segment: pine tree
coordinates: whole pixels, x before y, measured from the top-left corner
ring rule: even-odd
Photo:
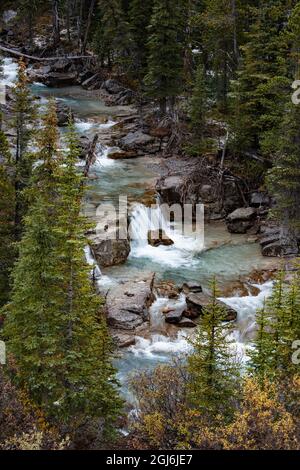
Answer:
[[[101,60],[103,66],[106,61],[109,68],[114,62],[123,67],[126,67],[130,61],[130,55],[131,41],[129,31],[129,26],[127,22],[122,8],[122,4],[121,0],[98,0],[98,8],[96,13],[98,20],[98,24],[95,31],[93,41],[95,49]]]
[[[232,331],[233,327],[231,323],[223,323],[226,316],[226,312],[224,308],[217,300],[217,288],[215,279],[212,284],[212,298],[211,302],[204,311],[195,339],[191,341],[195,351],[188,358],[189,386],[189,397],[192,404],[199,410],[212,416],[217,417],[218,414],[222,414],[225,418],[231,415],[234,398],[238,387],[238,370],[233,351],[229,349],[232,343],[229,336]]]
[[[234,0],[207,0],[203,2],[201,13],[195,19],[202,31],[202,46],[205,52],[207,66],[212,73],[212,85],[218,109],[223,112],[227,112],[227,101],[230,81],[234,76],[238,62],[239,56],[240,28],[240,24],[242,21],[240,3]],[[239,25],[237,24],[239,18]]]
[[[137,74],[140,81],[143,78],[147,69],[147,27],[149,26],[153,5],[153,0],[145,2],[142,0],[131,0],[129,10],[130,29],[133,40],[133,55],[132,68],[135,74]]]
[[[21,59],[19,63],[18,78],[16,84],[13,90],[14,99],[12,109],[14,119],[13,124],[16,130],[15,171],[15,199],[16,203],[15,208],[15,239],[19,241],[22,231],[22,218],[26,211],[26,204],[22,193],[28,184],[30,178],[32,163],[32,159],[28,147],[35,133],[33,125],[36,119],[35,108],[32,102],[32,95],[31,97],[26,74],[26,65]]]
[[[197,68],[196,73],[194,86],[193,93],[191,98],[190,107],[190,111],[191,125],[196,144],[201,148],[203,147],[205,138],[205,133],[206,127],[208,106],[207,99],[207,88],[205,70],[203,64],[200,62]]]
[[[288,289],[284,285],[284,274],[282,271],[278,276],[275,282],[271,297],[267,300],[264,309],[257,313],[256,319],[258,326],[258,330],[253,349],[250,353],[250,361],[249,366],[250,372],[258,377],[261,384],[266,379],[274,381],[274,380],[292,375],[298,372],[292,361],[292,343],[298,337],[299,329],[300,296],[299,273],[295,274],[293,279]]]
[[[144,81],[148,95],[159,101],[161,114],[165,115],[167,111],[167,100],[172,109],[175,98],[179,95],[182,86],[183,58],[184,53],[182,40],[183,30],[181,12],[181,8],[184,2],[177,0],[154,0],[154,5],[149,27],[148,49],[149,53],[148,60],[148,72],[145,77]]]
[[[252,20],[249,32],[245,33],[246,41],[242,48],[242,54],[236,80],[232,87],[232,129],[234,136],[234,150],[238,152],[253,151],[258,151],[267,155],[274,152],[276,148],[276,140],[273,135],[278,135],[278,128],[281,123],[285,101],[290,85],[286,63],[284,59],[288,49],[284,29],[288,8],[285,0],[270,0],[259,3],[250,9]]]
[[[272,213],[281,221],[283,235],[291,239],[294,245],[294,251],[297,251],[297,239],[300,234],[300,209],[299,205],[300,191],[300,106],[291,102],[290,93],[287,93],[288,101],[285,111],[285,115],[278,134],[280,137],[276,140],[278,147],[275,158],[274,166],[269,172],[267,179],[267,184],[271,193],[275,196],[276,202],[276,206]],[[299,4],[294,10],[289,22],[289,32],[288,36],[291,44],[291,55],[290,60],[292,63],[294,79],[300,79],[300,55],[299,51],[300,43],[299,34],[300,9]]]
[[[9,298],[10,286],[9,279],[10,273],[15,257],[15,249],[13,244],[14,234],[14,211],[15,203],[14,199],[15,195],[14,191],[13,178],[11,172],[11,157],[8,142],[4,133],[1,129],[1,114],[0,117],[0,307],[6,303]]]
[[[12,300],[7,308],[4,332],[9,352],[13,354],[18,367],[17,376],[18,382],[27,387],[32,398],[52,417],[63,423],[71,423],[75,428],[90,418],[100,417],[109,428],[120,408],[111,360],[112,349],[105,322],[101,312],[101,302],[92,289],[89,279],[89,267],[84,264],[83,249],[87,242],[84,235],[86,224],[79,214],[83,187],[75,166],[78,153],[73,132],[69,136],[69,151],[67,155],[60,155],[57,149],[58,141],[55,103],[52,103],[44,119],[44,128],[39,143],[41,164],[35,170],[29,196],[31,203],[29,212],[25,219],[25,231],[20,246],[20,256],[13,273],[14,286]]]

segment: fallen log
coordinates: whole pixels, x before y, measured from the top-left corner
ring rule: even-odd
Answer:
[[[14,55],[18,57],[25,58],[34,61],[56,61],[62,59],[73,60],[86,59],[90,59],[95,57],[97,56],[91,55],[83,55],[65,56],[45,57],[41,57],[33,56],[23,53],[7,47],[0,45],[0,50],[9,54]]]

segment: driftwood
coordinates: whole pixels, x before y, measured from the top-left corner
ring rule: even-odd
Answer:
[[[84,177],[88,177],[90,166],[95,162],[96,158],[96,156],[95,151],[98,140],[98,134],[96,134],[93,139],[92,143],[90,145],[88,152],[87,152],[85,165],[84,172]]]
[[[90,59],[96,57],[93,55],[82,55],[66,56],[46,57],[42,57],[32,56],[15,50],[4,46],[0,45],[0,50],[9,54],[14,55],[18,57],[25,58],[34,61],[56,61],[62,59],[72,60],[85,59]]]

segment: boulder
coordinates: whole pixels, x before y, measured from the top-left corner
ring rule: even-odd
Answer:
[[[270,225],[266,225],[261,227],[261,231],[262,233],[259,242],[261,246],[261,251],[263,256],[272,257],[287,256],[291,256],[299,254],[299,249],[298,242],[295,236],[292,236],[288,231],[280,227],[270,223]]]
[[[186,295],[189,293],[198,293],[202,292],[202,288],[200,284],[198,282],[194,281],[186,281],[182,286],[182,290]]]
[[[181,322],[176,323],[176,326],[186,328],[193,328],[197,326],[195,322],[194,323],[191,319],[184,317],[179,321]]]
[[[37,81],[45,84],[50,87],[60,87],[76,85],[77,83],[77,72],[70,71],[68,72],[56,72],[49,66],[45,66],[38,69],[32,69],[28,71],[28,76],[31,81]]]
[[[117,80],[113,79],[109,79],[105,81],[102,86],[108,93],[113,94],[117,94],[124,91],[125,89],[125,87],[120,84]]]
[[[212,297],[204,293],[191,293],[186,296],[187,311],[184,312],[184,316],[190,318],[194,318],[199,317],[203,313],[203,309],[207,307],[212,301]],[[236,320],[237,316],[237,312],[233,309],[225,304],[225,303],[217,299],[217,303],[224,309],[225,313],[226,311],[224,321]]]
[[[118,288],[111,288],[108,292],[106,299],[106,311],[108,324],[113,328],[124,330],[133,330],[149,319],[149,308],[154,300],[153,288],[154,276],[152,272],[150,275],[141,277],[131,281],[129,281],[119,285]]]
[[[254,192],[251,194],[250,201],[250,205],[253,207],[260,207],[264,206],[268,207],[270,205],[271,201],[270,197],[269,196],[266,192]]]
[[[85,135],[83,135],[79,137],[78,142],[78,147],[80,152],[79,157],[81,159],[85,159],[88,152],[90,148],[92,141]]]
[[[129,334],[125,334],[122,332],[117,332],[116,334],[114,331],[112,337],[115,342],[119,348],[123,348],[131,346],[135,344],[136,340],[135,341],[135,336]]]
[[[69,122],[70,117],[73,122],[74,120],[74,116],[70,108],[66,105],[59,101],[57,101],[56,105],[58,126],[61,127],[68,126]]]
[[[134,151],[115,151],[113,152],[108,154],[108,157],[115,160],[123,159],[127,159],[134,158],[138,156],[136,152]]]
[[[162,201],[168,204],[178,203],[179,205],[181,202],[181,197],[180,188],[183,183],[183,177],[179,176],[166,176],[157,181],[156,188],[162,199]]]
[[[140,130],[136,131],[130,132],[125,136],[118,141],[118,146],[122,149],[131,151],[133,150],[141,154],[146,153],[152,153],[153,149],[153,145],[155,142],[155,138],[149,135],[144,133]]]
[[[130,252],[130,243],[128,238],[119,238],[116,232],[116,221],[109,217],[104,217],[98,224],[96,230],[90,231],[88,234],[93,254],[98,264],[101,268],[115,265],[123,263],[126,261]],[[127,219],[119,219],[119,227],[127,225]]]
[[[84,89],[91,90],[99,89],[102,85],[103,81],[102,74],[100,73],[96,73],[82,82],[81,84]]]
[[[182,317],[182,311],[178,310],[172,310],[170,311],[164,315],[165,319],[166,322],[168,323],[175,324],[179,323]]]
[[[227,216],[226,221],[228,231],[232,233],[245,233],[254,225],[257,212],[255,208],[248,207],[246,208],[239,208],[234,211]]]
[[[148,243],[152,246],[157,247],[161,245],[168,246],[173,245],[174,243],[166,234],[164,230],[160,229],[156,230],[149,230],[148,233]]]

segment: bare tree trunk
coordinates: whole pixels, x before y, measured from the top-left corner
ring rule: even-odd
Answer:
[[[79,50],[81,50],[82,40],[82,31],[83,13],[83,0],[79,0],[79,15],[77,21],[77,26],[78,42],[78,46]]]
[[[91,144],[86,156],[86,161],[84,171],[84,177],[87,177],[89,173],[90,166],[95,162],[95,151],[98,140],[98,134],[96,134]]]
[[[91,0],[91,2],[88,15],[86,27],[84,39],[81,52],[84,53],[85,53],[88,39],[89,32],[91,24],[92,17],[94,10],[96,1],[95,0]]]
[[[239,58],[239,54],[237,36],[237,15],[236,4],[236,0],[231,0],[232,8],[233,28],[233,46],[236,62],[238,62]]]
[[[53,25],[53,39],[54,45],[55,45],[59,44],[60,40],[60,25],[58,9],[58,0],[52,0],[52,5]]]
[[[70,10],[71,12],[70,0],[67,0],[66,9],[66,17],[67,33],[69,43],[71,41],[70,26]]]

